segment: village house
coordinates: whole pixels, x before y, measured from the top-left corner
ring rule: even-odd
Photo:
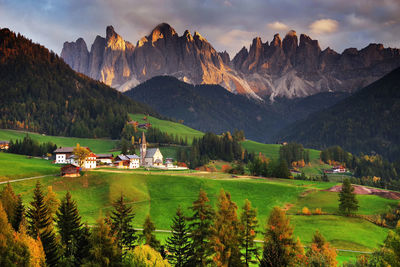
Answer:
[[[79,177],[80,175],[80,168],[77,166],[72,164],[68,164],[68,165],[61,167],[61,176],[66,177]]]
[[[140,157],[135,154],[133,155],[128,155],[120,154],[122,155],[118,155],[114,160],[114,165],[118,168],[124,168],[135,169],[140,167]]]
[[[58,164],[68,164],[79,165],[78,159],[77,158],[73,153],[73,151],[75,147],[60,147],[54,151],[55,157],[55,163]],[[85,147],[90,153],[83,162],[82,167],[86,169],[92,169],[97,167],[96,160],[96,155],[87,147]]]
[[[109,165],[113,163],[113,155],[111,154],[96,154],[97,158],[96,156],[97,163],[102,164]]]
[[[147,144],[144,132],[143,131],[142,135],[140,151],[140,165],[146,167],[156,167],[163,166],[163,156],[159,148],[151,148],[147,149]]]
[[[9,142],[7,141],[0,141],[0,150],[8,150],[9,148]]]

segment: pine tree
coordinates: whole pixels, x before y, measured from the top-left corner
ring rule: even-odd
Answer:
[[[218,266],[244,266],[241,260],[240,241],[239,234],[242,229],[237,216],[237,205],[232,201],[229,193],[221,189],[217,204],[218,208],[215,216],[214,223],[211,227],[212,234],[211,239],[211,243],[214,249],[215,255],[213,258],[214,263]]]
[[[286,217],[285,212],[278,207],[274,207],[270,215],[266,229],[264,240],[263,257],[260,263],[260,267],[274,267],[291,266],[296,259],[297,249],[296,243],[293,238],[293,229],[290,225],[289,219]]]
[[[59,259],[58,244],[57,244],[51,217],[50,218],[50,213],[45,203],[43,193],[41,187],[40,182],[38,181],[34,190],[33,202],[31,202],[27,212],[28,226],[28,231],[30,235],[34,238],[39,237],[42,242],[46,257],[46,263],[50,266],[56,265]]]
[[[81,266],[102,266],[106,267],[111,266],[121,266],[121,252],[117,244],[116,238],[112,236],[110,225],[106,224],[103,218],[102,218],[97,221],[97,225],[92,231],[90,238],[90,246],[91,248],[87,256],[84,260],[84,264]]]
[[[160,250],[161,245],[159,239],[158,241],[156,237],[154,234],[155,229],[156,229],[154,224],[151,220],[150,216],[148,215],[147,214],[143,227],[142,236],[142,240],[143,238],[145,242],[144,244],[149,246],[158,251]]]
[[[240,237],[241,244],[241,248],[244,252],[244,257],[246,266],[249,266],[249,263],[255,263],[255,260],[258,256],[258,251],[257,247],[255,243],[255,238],[257,233],[258,221],[256,217],[257,215],[257,210],[252,208],[250,201],[246,198],[241,217],[241,223],[243,227]]]
[[[52,186],[48,186],[47,189],[47,193],[44,198],[46,205],[49,211],[50,215],[50,216],[53,220],[55,216],[58,209],[60,205],[60,201],[57,197],[56,193],[53,190]]]
[[[65,197],[62,201],[60,206],[57,212],[57,216],[56,221],[61,239],[62,244],[64,248],[63,254],[63,258],[64,262],[69,262],[77,265],[80,263],[78,257],[76,256],[81,248],[79,246],[79,240],[81,237],[82,231],[82,227],[81,218],[78,211],[76,203],[71,197],[71,193],[67,192]]]
[[[18,195],[17,198],[17,203],[14,215],[14,218],[12,222],[12,225],[15,231],[19,231],[20,226],[24,219],[25,209],[22,200],[21,195]]]
[[[345,215],[348,216],[354,213],[358,210],[358,199],[357,201],[356,196],[354,193],[354,188],[351,184],[349,179],[346,178],[343,182],[341,192],[340,190],[339,197],[339,211]]]
[[[119,248],[122,250],[128,249],[132,249],[135,247],[135,243],[138,237],[135,235],[135,231],[132,225],[132,222],[135,215],[133,211],[132,207],[127,206],[122,193],[120,197],[113,204],[114,209],[111,216],[110,215],[111,221],[111,227],[112,233],[116,236]]]
[[[212,207],[209,203],[209,200],[206,192],[200,189],[199,196],[197,200],[193,202],[191,209],[193,213],[192,217],[188,218],[189,224],[190,233],[190,237],[192,241],[191,246],[191,255],[189,259],[191,266],[206,266],[209,261],[209,258],[212,252],[209,244],[210,236],[211,236],[210,227],[213,221],[214,217],[214,211]]]
[[[179,206],[173,219],[173,223],[171,227],[172,231],[172,236],[167,239],[167,249],[171,254],[168,258],[169,262],[173,264],[178,267],[188,266],[188,259],[190,251],[189,230],[185,222],[185,218],[183,212]]]

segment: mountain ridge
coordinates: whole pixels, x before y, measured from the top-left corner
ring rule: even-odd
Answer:
[[[89,52],[80,38],[75,42],[66,42],[60,56],[74,69],[120,90],[125,91],[155,76],[162,75],[171,75],[183,81],[195,84],[219,84],[232,93],[241,94],[260,101],[267,96],[272,100],[279,97],[294,98],[305,97],[322,92],[353,92],[378,79],[400,65],[400,49],[385,48],[380,44],[371,44],[360,50],[353,48],[346,49],[340,54],[329,48],[321,50],[318,41],[304,34],[299,38],[294,30],[289,31],[282,40],[279,34],[275,34],[271,42],[263,43],[260,37],[254,38],[249,49],[243,47],[232,59],[227,52],[217,52],[207,40],[197,32],[192,35],[187,29],[181,37],[168,23],[160,23],[147,35],[138,40],[135,46],[119,36],[111,25],[106,28],[106,38],[97,36]]]

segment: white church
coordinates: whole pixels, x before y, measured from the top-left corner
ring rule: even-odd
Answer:
[[[146,138],[144,133],[143,131],[142,136],[140,150],[140,165],[144,167],[159,167],[163,166],[163,156],[159,148],[151,148],[147,149],[147,145]]]

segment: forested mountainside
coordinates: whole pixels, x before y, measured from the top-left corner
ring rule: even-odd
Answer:
[[[321,148],[327,147],[333,145],[339,145],[348,150],[354,153],[377,153],[387,157],[392,160],[400,160],[400,67],[374,83],[360,90],[353,95],[328,108],[310,115],[307,119],[296,123],[283,130],[276,139],[282,140],[299,142],[308,147]]]
[[[44,47],[29,40],[19,34],[18,35],[8,29],[0,29],[0,36],[0,128],[23,129],[53,135],[84,137],[118,137],[128,117],[128,113],[146,113],[155,114],[150,107],[134,101],[106,85],[75,72],[54,53]]]

